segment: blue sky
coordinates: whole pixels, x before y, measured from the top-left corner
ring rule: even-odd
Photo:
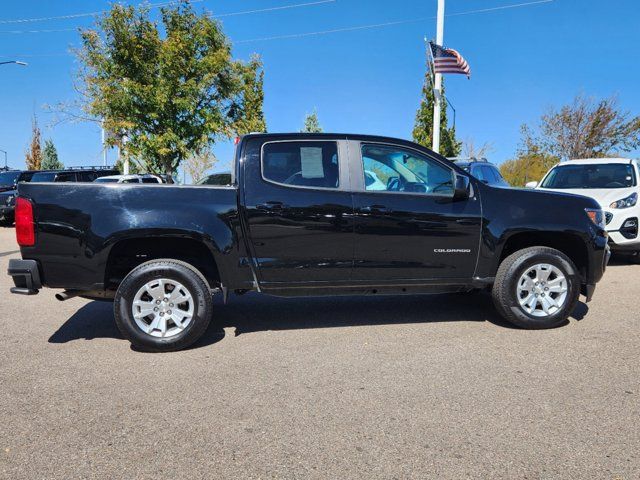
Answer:
[[[410,138],[425,71],[424,36],[435,37],[436,0],[328,0],[316,5],[223,17],[224,30],[234,43],[234,57],[247,60],[254,51],[262,56],[265,68],[265,111],[269,132],[298,131],[306,114],[316,108],[324,131],[368,133]],[[636,0],[555,0],[544,3],[474,14],[448,16],[445,26],[445,45],[459,50],[472,66],[472,79],[452,75],[446,79],[447,93],[457,112],[457,130],[460,138],[472,138],[476,144],[491,142],[495,148],[489,157],[498,164],[513,155],[519,142],[519,124],[535,122],[547,108],[569,102],[578,92],[598,97],[616,94],[622,107],[640,115],[640,99],[638,53],[640,46],[640,3]],[[73,80],[77,65],[70,49],[79,44],[76,28],[91,25],[91,17],[21,23],[4,23],[9,20],[76,14],[104,10],[110,2],[99,0],[68,0],[64,2],[25,0],[18,2],[4,2],[0,20],[0,61],[14,59],[29,61],[29,66],[0,65],[0,149],[7,150],[10,166],[22,167],[30,136],[31,116],[36,113],[45,138],[52,138],[65,165],[93,165],[101,163],[100,131],[95,124],[53,124],[53,117],[42,106],[74,99]],[[195,8],[221,14],[314,2],[314,0],[206,0],[193,3]],[[446,0],[446,14],[526,3],[533,0]],[[332,33],[266,40],[266,38],[404,21],[400,24]],[[223,143],[216,147],[220,170],[231,157],[232,146]],[[115,161],[114,152],[109,152],[109,162]]]

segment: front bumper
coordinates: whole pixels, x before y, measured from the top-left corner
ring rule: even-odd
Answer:
[[[11,293],[26,295],[32,295],[37,294],[42,285],[38,268],[37,262],[33,260],[9,259],[8,273],[13,279],[15,287],[10,288]]]
[[[640,211],[636,206],[632,208],[616,210],[614,209],[605,209],[606,227],[609,237],[609,243],[612,249],[617,250],[636,250],[640,249],[639,221]]]

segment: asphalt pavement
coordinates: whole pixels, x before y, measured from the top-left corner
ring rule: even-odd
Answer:
[[[528,331],[512,328],[500,320],[486,294],[390,297],[355,297],[283,299],[254,294],[231,298],[226,306],[217,297],[213,323],[203,340],[187,351],[165,354],[139,353],[122,339],[114,324],[111,304],[80,299],[58,302],[49,289],[31,297],[9,295],[8,259],[20,256],[12,228],[0,228],[0,478],[252,479],[256,478],[309,479],[445,478],[502,479],[639,479],[640,471],[640,267],[615,258],[589,305],[580,302],[568,324],[554,330]]]

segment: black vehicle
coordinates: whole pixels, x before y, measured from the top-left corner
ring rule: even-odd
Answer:
[[[86,167],[76,167],[57,170],[49,170],[36,172],[30,180],[35,183],[52,182],[92,182],[96,179],[105,176],[118,175],[121,173],[116,169],[109,167],[90,166]]]
[[[509,183],[503,178],[497,166],[491,163],[485,158],[468,158],[457,157],[449,159],[452,161],[458,166],[469,173],[476,178],[486,184],[499,187],[510,187]]]
[[[29,182],[34,174],[34,171],[8,170],[0,171],[0,225],[9,225],[13,224],[14,218],[14,210],[15,198],[17,195],[17,185],[21,182]]]
[[[11,170],[0,170],[0,192],[15,190],[18,183],[21,182],[29,182],[35,171]]]
[[[21,182],[33,182],[37,183],[48,182],[91,182],[97,178],[109,175],[119,174],[118,171],[110,167],[75,167],[66,169],[56,170],[28,171],[9,171],[0,173],[0,225],[11,225],[14,221],[15,199],[17,195],[17,184]],[[12,184],[4,183],[5,179],[8,181],[14,179]]]
[[[280,296],[355,294],[394,294],[460,292],[491,288],[497,309],[508,321],[525,328],[550,328],[565,322],[582,292],[589,300],[604,272],[609,255],[602,211],[596,201],[582,196],[490,187],[444,158],[412,142],[377,136],[322,134],[252,134],[243,137],[237,147],[232,186],[178,186],[83,184],[61,185],[32,183],[20,184],[16,210],[16,230],[23,260],[10,260],[9,272],[15,283],[14,293],[35,294],[42,286],[67,289],[56,296],[61,300],[74,296],[114,300],[115,321],[125,337],[138,347],[159,352],[187,347],[204,333],[212,316],[212,292],[221,291],[225,302],[229,291],[240,293],[252,290]]]

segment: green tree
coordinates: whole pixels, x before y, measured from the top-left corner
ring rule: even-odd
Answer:
[[[45,140],[43,152],[41,167],[44,170],[50,170],[61,169],[65,167],[59,159],[57,151],[55,145],[51,139]]]
[[[41,170],[42,158],[41,134],[35,114],[32,120],[32,139],[29,148],[25,154],[25,163],[28,170]]]
[[[118,134],[109,139],[111,145],[122,144],[123,154],[139,160],[148,172],[172,174],[182,161],[218,140],[265,125],[262,113],[262,71],[256,58],[247,64],[232,59],[230,44],[219,23],[206,14],[198,16],[186,0],[162,8],[159,23],[150,20],[148,6],[137,7],[114,4],[109,12],[98,19],[95,28],[81,31],[82,45],[78,53],[82,67],[79,74],[85,100],[84,109],[90,116],[104,119],[104,127]]]
[[[130,158],[129,161],[129,174],[140,174],[144,173],[144,169],[141,168],[135,160]],[[114,165],[114,168],[118,170],[120,174],[124,174],[125,167],[124,162],[124,157],[120,156]]]
[[[323,131],[318,118],[316,109],[314,109],[312,113],[308,114],[305,116],[303,128],[300,132],[307,133],[322,133]]]
[[[239,65],[242,77],[242,91],[238,101],[232,106],[231,116],[236,119],[233,128],[234,133],[241,135],[254,132],[266,132],[267,128],[263,110],[264,94],[263,84],[264,82],[264,72],[261,59],[255,54],[246,65]]]
[[[416,114],[415,124],[412,135],[415,142],[428,148],[432,148],[433,120],[433,110],[435,99],[435,95],[432,86],[432,82],[431,73],[428,71],[425,76],[422,92],[421,102]],[[441,122],[440,131],[440,154],[446,157],[455,157],[459,155],[463,144],[456,139],[455,127],[448,128],[446,101],[444,83],[443,78],[442,89],[442,105],[440,118]]]

